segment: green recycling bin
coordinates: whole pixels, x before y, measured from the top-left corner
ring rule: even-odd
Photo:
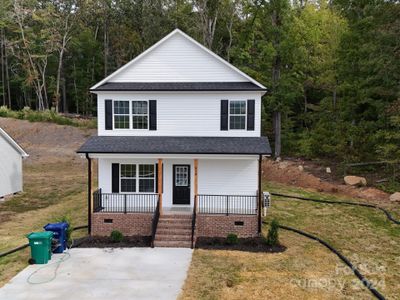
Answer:
[[[53,236],[53,232],[47,231],[45,232],[35,232],[28,235],[29,243],[31,250],[31,254],[32,262],[36,264],[46,264],[51,257],[51,244]]]

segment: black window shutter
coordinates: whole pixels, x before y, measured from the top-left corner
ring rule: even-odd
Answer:
[[[220,123],[221,121],[220,128],[222,130],[228,130],[228,100],[221,100],[221,116]]]
[[[247,100],[247,130],[253,130],[254,132],[255,116],[255,100]]]
[[[155,100],[149,100],[149,130],[157,130],[157,101]]]
[[[119,174],[119,164],[115,163],[113,163],[112,166],[112,193],[119,193],[119,182],[120,181]]]
[[[107,130],[111,130],[113,129],[112,122],[112,100],[105,100],[105,129]]]

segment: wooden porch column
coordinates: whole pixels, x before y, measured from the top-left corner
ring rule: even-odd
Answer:
[[[194,159],[194,189],[195,201],[194,205],[196,208],[197,210],[198,204],[198,159]]]
[[[86,157],[88,161],[88,205],[88,233],[90,236],[91,232],[91,218],[93,211],[93,199],[92,180],[92,163],[91,158],[90,158],[88,153],[86,153]]]
[[[157,185],[159,199],[160,203],[160,214],[162,214],[163,207],[162,204],[162,193],[163,185],[162,187],[163,181],[163,172],[162,174],[163,166],[163,159],[158,159],[158,171],[157,169],[158,175],[158,179],[157,177],[158,183],[158,187]]]

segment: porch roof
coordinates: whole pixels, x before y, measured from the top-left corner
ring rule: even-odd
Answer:
[[[249,155],[266,155],[271,154],[271,149],[267,137],[186,137],[156,136],[152,137],[146,136],[92,136],[80,147],[77,153],[122,153],[145,154],[226,154]]]

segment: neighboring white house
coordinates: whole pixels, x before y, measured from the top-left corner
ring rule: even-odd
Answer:
[[[23,180],[22,159],[28,157],[28,154],[17,144],[15,140],[10,137],[4,130],[0,128],[0,197],[19,192],[23,190]]]
[[[97,94],[98,135],[90,138],[77,152],[86,155],[90,168],[92,159],[98,159],[98,189],[89,200],[90,229],[94,235],[108,235],[114,228],[128,235],[155,235],[156,245],[163,246],[187,245],[187,235],[192,228],[196,236],[225,236],[229,233],[236,233],[240,236],[255,236],[261,231],[261,166],[262,156],[271,154],[267,137],[261,137],[261,97],[267,92],[265,87],[203,46],[180,30],[176,29],[140,55],[91,88],[91,92]]]

